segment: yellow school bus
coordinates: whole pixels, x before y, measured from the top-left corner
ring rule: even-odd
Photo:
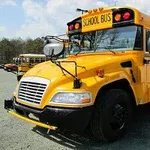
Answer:
[[[26,72],[34,66],[42,62],[45,62],[46,60],[46,55],[42,54],[20,54],[18,58],[17,59],[18,65],[17,80],[19,81],[24,74]]]
[[[50,55],[50,61],[38,65],[28,71],[21,79],[11,100],[5,100],[5,107],[8,111],[9,114],[39,126],[53,130],[64,128],[76,131],[84,131],[88,128],[97,139],[105,141],[111,141],[116,140],[121,137],[129,126],[134,112],[136,108],[136,106],[145,104],[150,102],[150,26],[150,16],[147,15],[132,7],[109,7],[105,8],[97,8],[90,10],[87,12],[67,23],[68,29],[67,33],[69,38],[69,45],[68,58],[56,60],[55,57],[63,53],[63,45],[59,44],[47,44],[44,48],[45,55]],[[32,119],[31,114],[36,116],[37,120]]]

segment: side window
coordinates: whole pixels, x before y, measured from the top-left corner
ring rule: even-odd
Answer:
[[[30,58],[30,63],[34,63],[34,58]]]
[[[24,64],[26,62],[26,58],[23,58],[22,61]]]
[[[45,58],[41,58],[41,62],[45,62]]]
[[[35,62],[38,63],[40,62],[40,58],[35,58]]]
[[[136,50],[143,50],[143,31],[142,33],[143,28],[139,26],[137,27],[137,31],[136,38],[134,48]]]
[[[27,63],[31,62],[30,61],[30,58],[26,58]]]
[[[147,29],[146,34],[146,51],[150,53],[150,30],[148,31]]]

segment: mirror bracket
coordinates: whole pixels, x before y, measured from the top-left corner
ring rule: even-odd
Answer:
[[[78,67],[76,62],[74,61],[55,61],[58,63],[54,63],[64,71],[73,77],[74,80],[73,87],[74,88],[76,89],[81,87],[82,83],[81,81],[77,76],[77,67]],[[64,68],[62,67],[60,63],[74,63],[75,67],[75,75],[74,75]],[[53,61],[52,60],[52,62],[53,62]]]
[[[76,89],[77,89],[81,87],[82,81],[81,83],[80,79],[76,78],[75,80],[74,78],[74,86],[73,84],[75,90]]]
[[[65,47],[65,45],[63,44],[62,51],[61,49],[59,53],[59,50],[58,53],[55,53],[55,46],[59,46],[59,45],[52,43],[51,43],[47,44],[47,50],[45,46],[44,49],[45,47],[45,52],[50,52],[46,54],[49,54],[50,60],[50,61],[56,65],[61,69],[63,70],[61,71],[65,71],[63,73],[65,72],[69,74],[69,75],[73,77],[74,81],[73,82],[73,88],[75,89],[80,88],[82,84],[81,80],[77,77],[77,67],[78,67],[76,62],[74,61],[58,61],[55,59],[58,55],[59,56],[64,53]],[[75,75],[70,72],[61,66],[61,63],[74,63],[75,69]],[[53,36],[47,36],[43,39],[47,40],[50,39],[55,39],[55,40],[59,42],[57,43],[64,43],[66,42],[66,40],[58,38],[59,37]],[[50,44],[51,44],[51,46],[49,45]]]

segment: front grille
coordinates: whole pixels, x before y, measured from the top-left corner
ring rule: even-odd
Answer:
[[[21,81],[19,86],[18,97],[19,100],[22,101],[30,103],[37,104],[37,105],[41,104],[42,99],[44,95],[46,89],[48,85],[48,80],[39,78],[39,81],[37,77],[33,78],[23,78]]]

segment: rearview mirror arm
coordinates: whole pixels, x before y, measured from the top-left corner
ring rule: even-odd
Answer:
[[[50,55],[50,59],[52,63],[54,61],[52,60],[54,55],[54,49],[53,49]]]
[[[59,42],[63,42],[67,40],[63,39],[62,39],[57,36],[53,36],[47,35],[48,36],[44,37],[45,40],[50,39],[54,39]]]

